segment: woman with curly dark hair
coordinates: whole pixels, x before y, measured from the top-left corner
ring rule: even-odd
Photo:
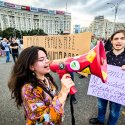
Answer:
[[[11,94],[12,98],[14,98],[16,103],[17,103],[17,107],[22,106],[24,107],[26,120],[26,125],[61,125],[63,116],[64,114],[64,107],[66,99],[71,87],[75,84],[74,83],[71,79],[69,75],[70,74],[66,74],[62,77],[61,82],[62,87],[60,91],[58,93],[56,84],[55,84],[53,79],[49,73],[50,71],[50,62],[47,57],[47,53],[45,49],[41,47],[36,46],[32,46],[27,48],[22,51],[18,59],[13,68],[10,79],[8,83],[8,86],[12,93]]]

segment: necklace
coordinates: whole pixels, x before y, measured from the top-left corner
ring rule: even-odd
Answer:
[[[43,80],[39,80],[39,83],[38,86],[40,86],[45,92],[51,96],[51,98],[53,98],[53,94],[52,95],[50,90],[49,81],[47,82],[47,78]],[[48,84],[47,83],[48,83]]]
[[[46,87],[47,90],[50,91],[50,86],[49,82],[47,78],[43,78],[45,79],[40,81],[43,83],[44,87]]]
[[[41,83],[43,87],[46,88],[47,91],[53,95],[57,94],[56,93],[56,89],[54,89],[52,82],[48,79],[50,78],[45,77],[44,80],[40,80],[40,85]]]

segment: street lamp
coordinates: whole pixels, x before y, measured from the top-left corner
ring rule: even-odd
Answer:
[[[68,0],[66,0],[66,13],[67,11],[68,6],[67,8],[68,5]]]
[[[116,19],[118,11],[119,6],[123,0],[120,0],[122,1],[115,3],[117,4],[111,3],[106,3],[109,4],[114,5],[110,8],[114,8],[113,7],[115,8],[115,12],[114,23],[114,29],[113,29],[115,32],[115,27]]]

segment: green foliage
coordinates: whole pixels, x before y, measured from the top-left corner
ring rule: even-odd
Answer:
[[[0,38],[2,35],[2,31],[0,29]]]
[[[3,30],[2,35],[3,38],[6,37],[8,38],[13,37],[13,33],[15,29],[13,28],[8,28],[5,30]]]
[[[14,28],[9,27],[9,28],[6,29],[2,31],[0,31],[0,36],[10,38],[14,37],[18,38],[22,38],[22,36],[27,36],[40,35],[48,35],[41,29],[35,29],[27,31],[21,31],[17,30]]]

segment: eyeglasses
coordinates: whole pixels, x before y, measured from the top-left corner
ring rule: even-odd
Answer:
[[[48,57],[41,57],[37,60],[43,63],[45,63],[49,60]]]

